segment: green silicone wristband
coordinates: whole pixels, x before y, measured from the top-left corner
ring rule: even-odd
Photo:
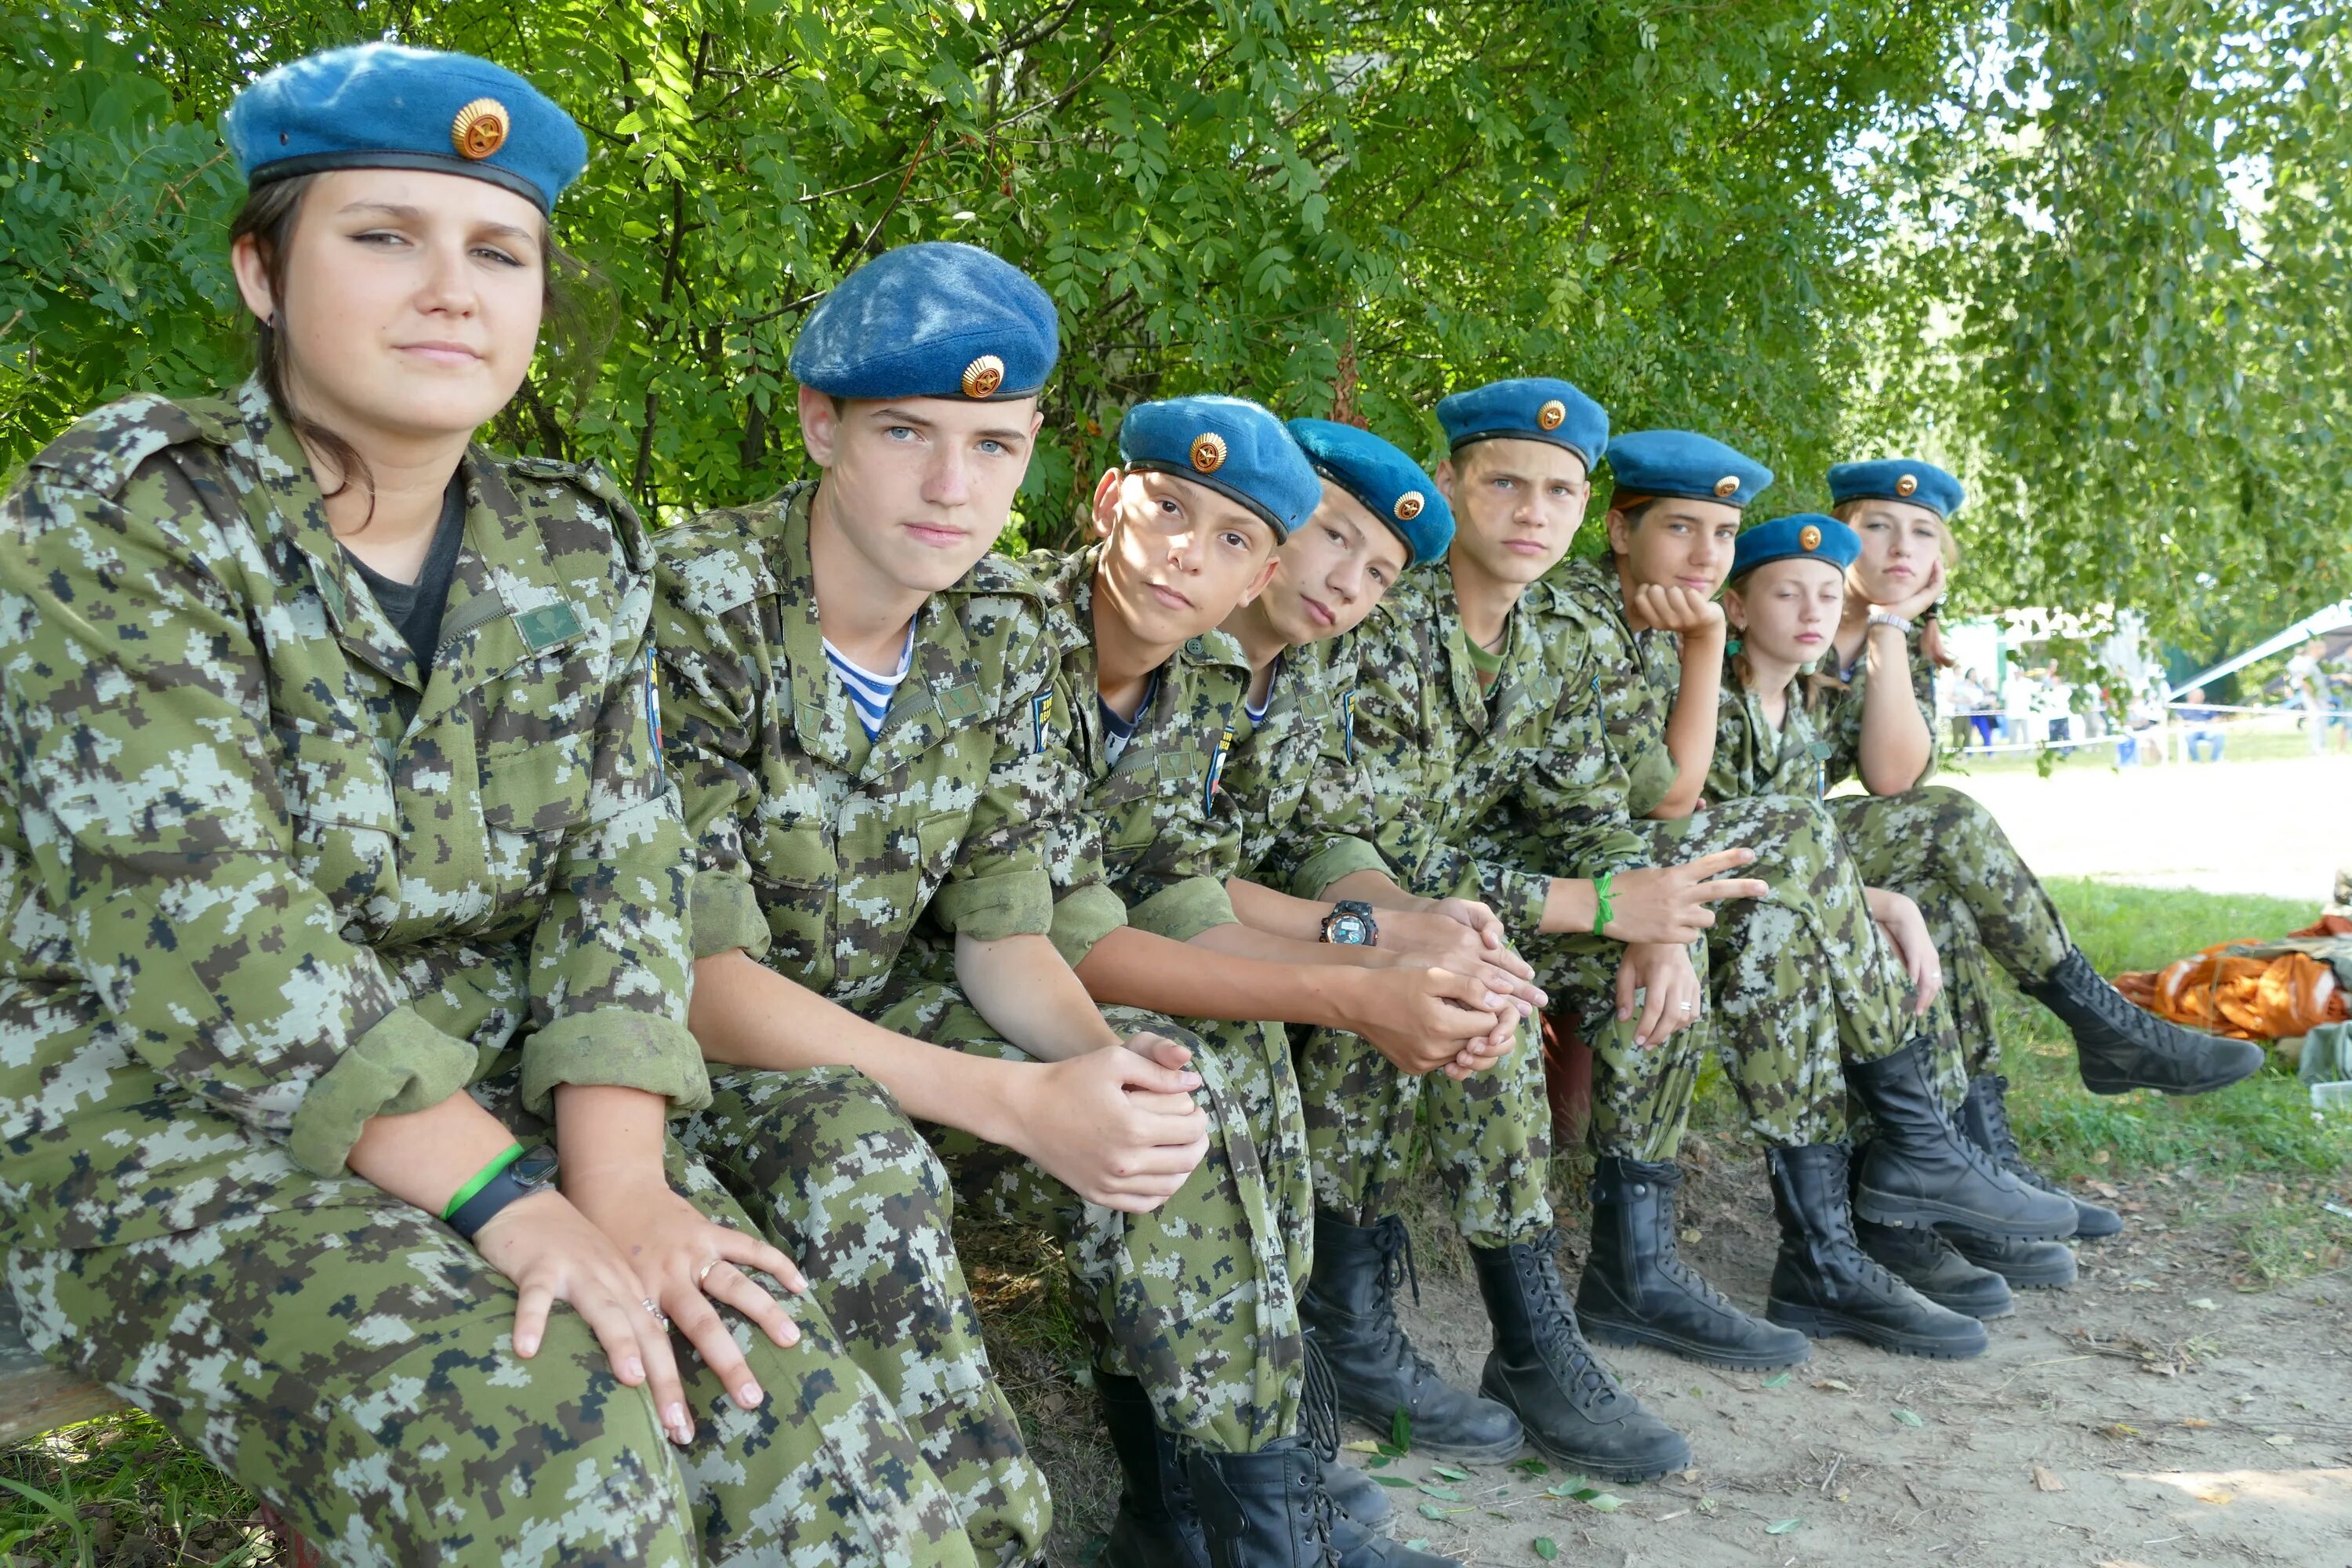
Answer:
[[[1593,929],[1594,934],[1601,934],[1604,928],[1614,919],[1612,889],[1613,872],[1603,872],[1593,883],[1596,898],[1596,914]]]
[[[492,1179],[521,1157],[525,1151],[520,1142],[514,1142],[494,1158],[455,1194],[446,1205],[440,1217],[446,1222],[467,1203],[478,1194]]]

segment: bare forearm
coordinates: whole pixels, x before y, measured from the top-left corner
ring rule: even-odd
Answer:
[[[1118,1033],[1105,1021],[1081,982],[1045,937],[1033,934],[986,942],[958,936],[955,945],[958,980],[971,1005],[998,1034],[1030,1056],[1047,1060],[1059,1060],[1118,1043]]]
[[[1896,795],[1916,785],[1924,773],[1932,753],[1932,739],[1913,692],[1908,650],[1903,634],[1894,626],[1882,624],[1870,626],[1867,646],[1870,662],[1858,752],[1859,769],[1865,787],[1877,795]]]
[[[1666,730],[1666,745],[1677,769],[1671,787],[1647,816],[1653,820],[1673,820],[1686,817],[1696,809],[1711,763],[1717,723],[1724,643],[1721,633],[1696,632],[1684,635],[1680,684]]]
[[[1596,887],[1592,880],[1555,878],[1550,879],[1540,926],[1544,934],[1586,933],[1595,931],[1599,906]]]
[[[557,1087],[555,1100],[561,1184],[567,1194],[578,1196],[585,1191],[646,1183],[664,1184],[663,1161],[667,1105],[663,1097],[646,1091],[614,1086],[565,1084]]]
[[[1286,963],[1223,952],[1199,942],[1181,942],[1124,926],[1096,943],[1076,971],[1097,1003],[1137,1006],[1181,1016],[1347,1026],[1338,996],[1352,971],[1350,967]],[[1281,940],[1261,933],[1250,939],[1255,945]],[[1218,930],[1243,932],[1246,928],[1227,926]]]
[[[1386,873],[1370,870],[1354,872],[1334,883],[1327,890],[1333,900],[1350,899],[1369,903],[1379,909],[1410,911],[1423,910],[1433,907],[1437,900],[1418,897],[1404,890]]]
[[[877,1026],[763,966],[739,949],[698,961],[688,1022],[708,1061],[771,1071],[820,1066],[853,1066],[889,1089],[910,1117],[953,1126],[993,1142],[1005,1142],[1011,1131],[1007,1076],[1024,1070],[1024,1066],[929,1044]]]
[[[509,1129],[462,1091],[424,1110],[400,1115],[379,1115],[369,1120],[347,1158],[349,1169],[388,1193],[436,1215],[465,1184],[515,1141]]]
[[[1237,918],[1250,930],[1305,942],[1319,940],[1322,921],[1332,907],[1328,903],[1297,898],[1236,877],[1228,880],[1225,887]],[[1334,900],[1353,896],[1333,889]]]

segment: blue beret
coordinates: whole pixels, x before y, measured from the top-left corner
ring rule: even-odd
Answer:
[[[1445,553],[1455,530],[1451,508],[1429,475],[1396,447],[1363,429],[1327,420],[1297,418],[1286,425],[1318,475],[1348,492],[1390,528],[1410,548],[1412,563],[1423,563]]]
[[[525,196],[546,211],[585,166],[587,149],[583,132],[565,111],[520,75],[473,56],[374,43],[327,50],[268,71],[236,96],[224,119],[224,135],[251,185],[338,168],[397,168],[456,174],[479,178]]]
[[[1304,523],[1321,502],[1321,481],[1302,449],[1276,416],[1253,401],[1220,395],[1194,395],[1139,405],[1126,413],[1119,428],[1119,450],[1128,468],[1168,473],[1208,487],[1245,506],[1266,521],[1282,539]]]
[[[1449,396],[1439,403],[1435,410],[1454,453],[1481,439],[1504,438],[1542,441],[1566,447],[1582,458],[1589,474],[1609,447],[1609,416],[1599,404],[1567,381],[1537,377],[1499,381]]]
[[[1899,458],[1836,464],[1829,469],[1828,480],[1833,506],[1855,500],[1874,499],[1899,500],[1925,506],[1947,520],[1963,506],[1967,495],[1958,479],[1940,468],[1913,459]]]
[[[1783,559],[1801,558],[1825,561],[1842,571],[1854,563],[1862,550],[1859,536],[1852,528],[1830,516],[1818,513],[1801,513],[1770,521],[1745,531],[1738,537],[1729,581],[1736,582],[1756,568]]]
[[[789,356],[791,373],[803,385],[835,396],[864,400],[925,396],[1003,401],[1032,396],[1041,390],[1058,358],[1058,319],[1052,300],[1027,274],[983,248],[960,243],[918,242],[886,251],[844,278],[810,314]]]
[[[1631,433],[1618,437],[1610,447],[1609,458],[1617,494],[1714,500],[1743,510],[1773,482],[1773,471],[1721,442],[1689,431],[1657,430]]]

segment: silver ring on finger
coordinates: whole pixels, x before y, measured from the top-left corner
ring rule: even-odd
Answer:
[[[670,1321],[654,1299],[646,1298],[641,1303],[642,1307],[658,1321],[667,1330],[670,1325]]]
[[[1685,1001],[1678,1004],[1679,1010],[1684,1013],[1695,1012],[1696,1005],[1688,1001]]]

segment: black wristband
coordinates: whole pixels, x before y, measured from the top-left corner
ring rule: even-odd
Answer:
[[[462,1238],[470,1241],[493,1216],[511,1204],[546,1188],[557,1173],[557,1151],[546,1144],[530,1150],[490,1179],[484,1187],[449,1216],[447,1222]]]

